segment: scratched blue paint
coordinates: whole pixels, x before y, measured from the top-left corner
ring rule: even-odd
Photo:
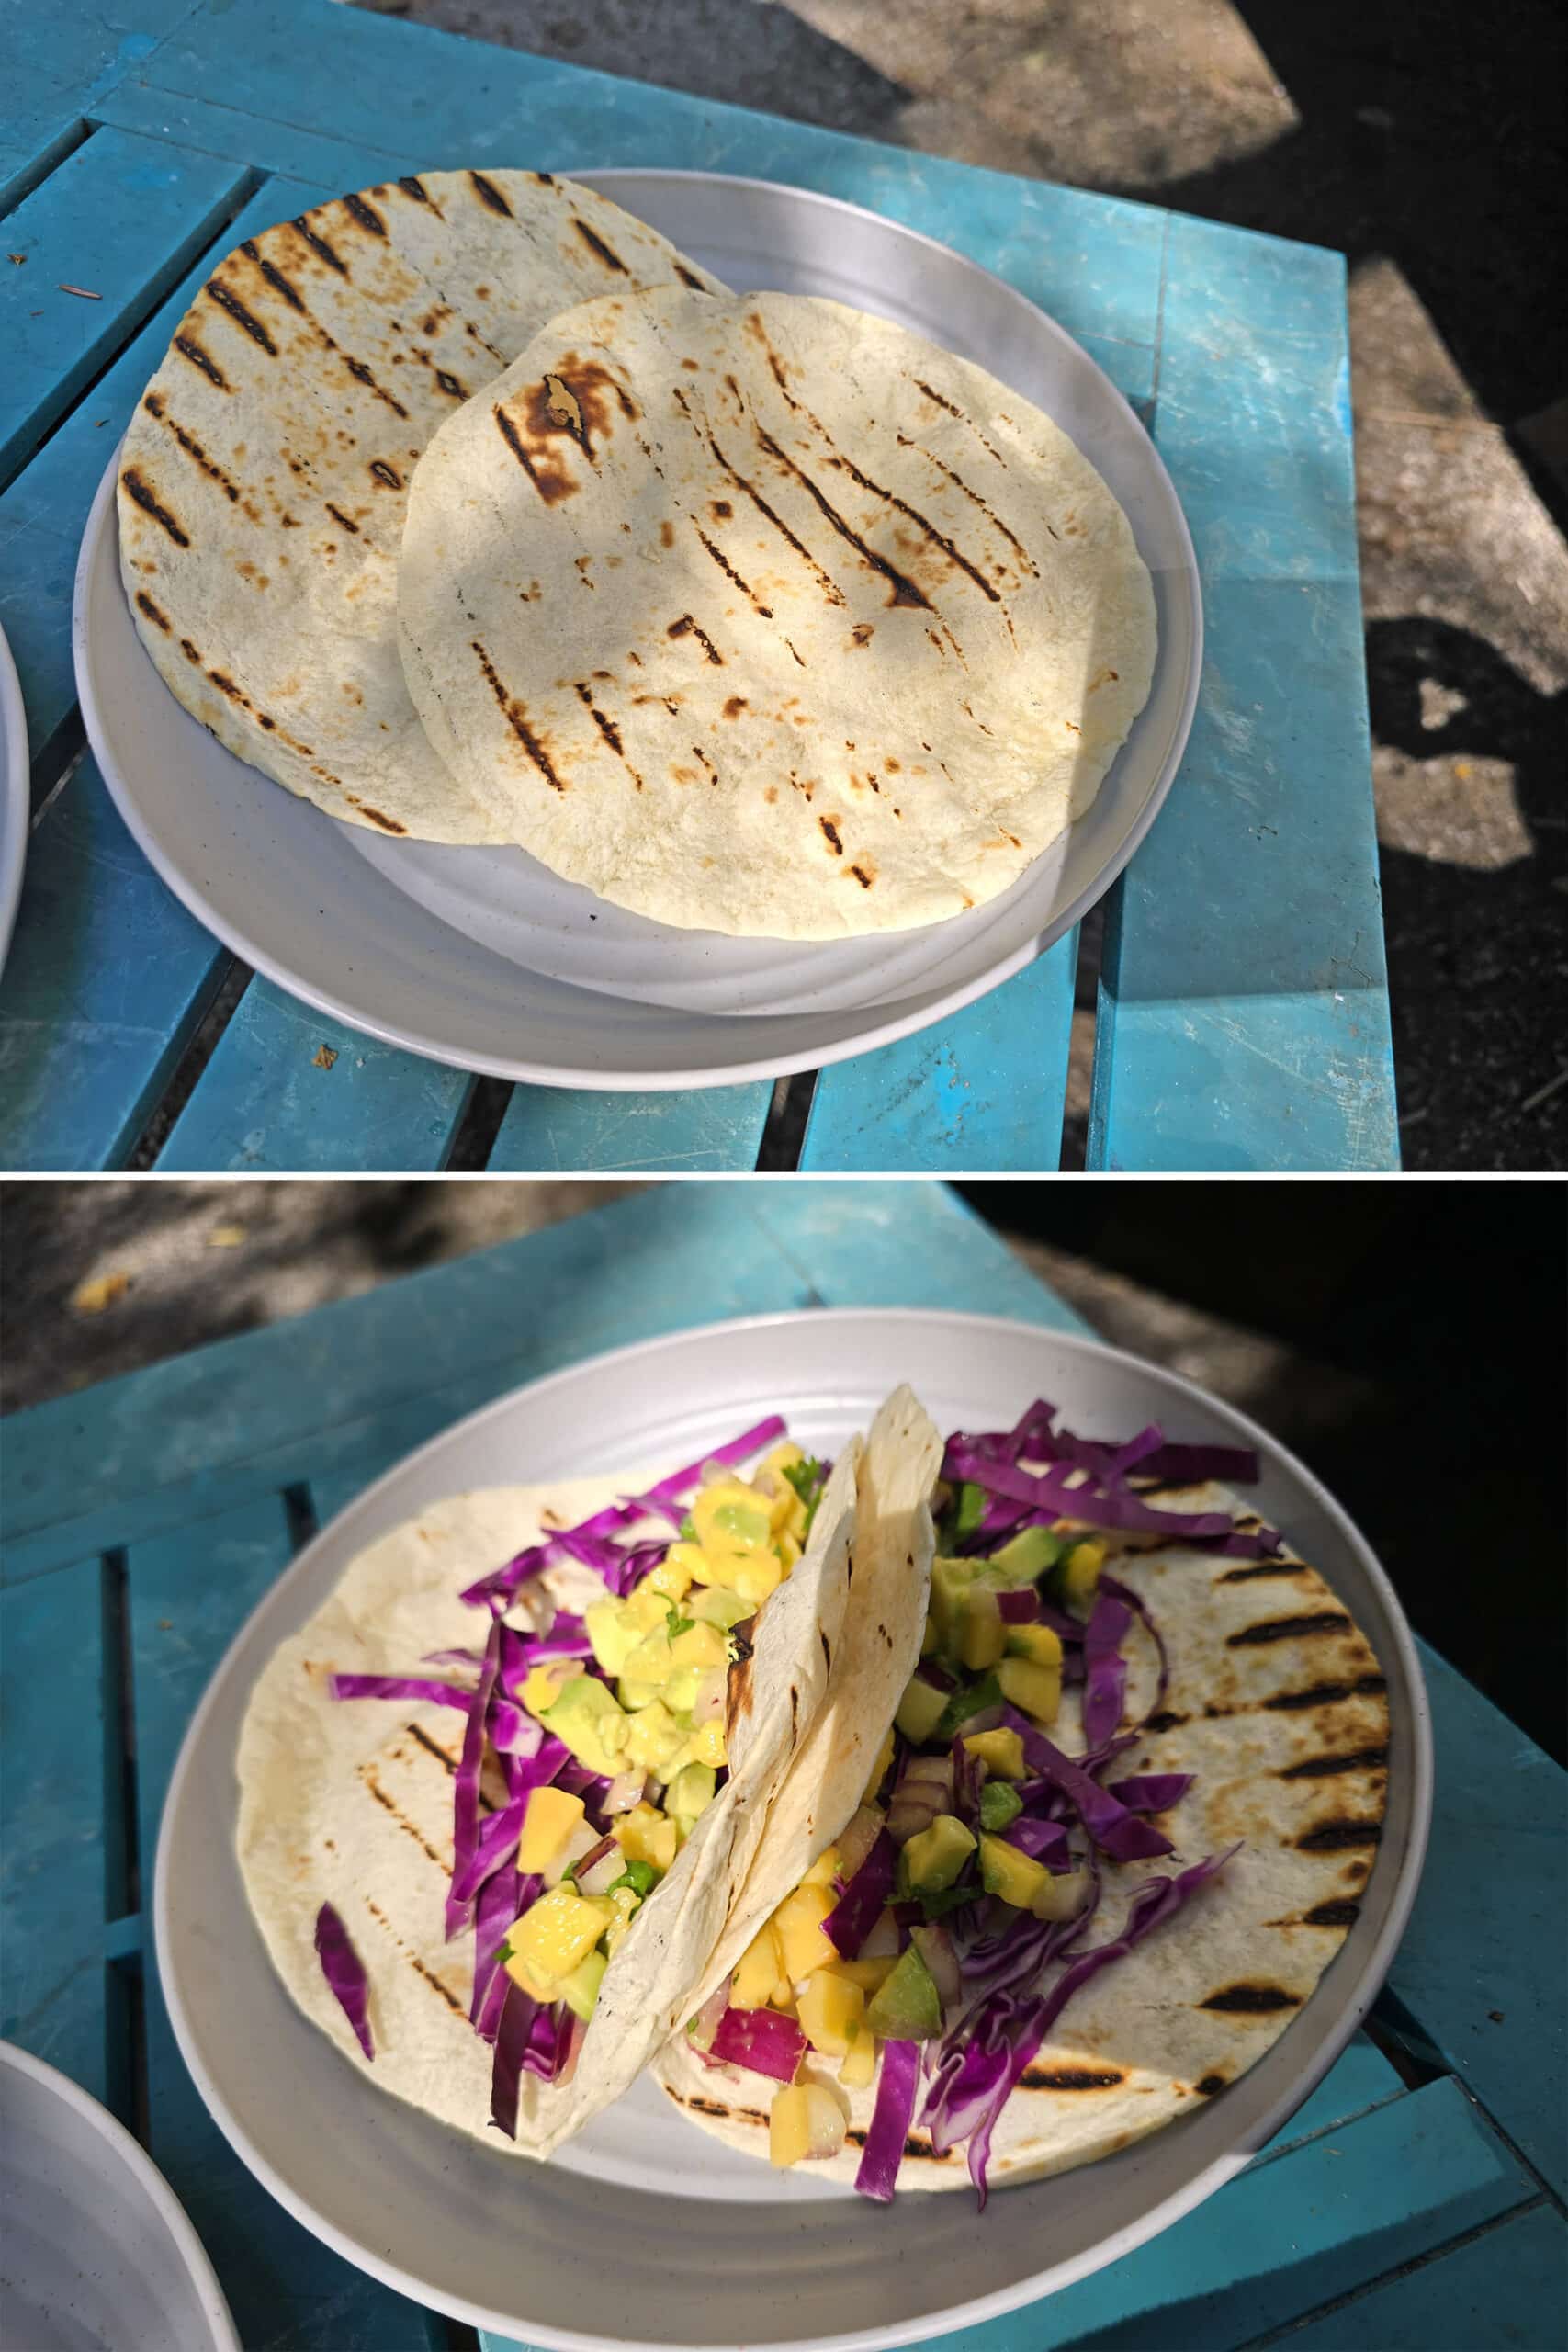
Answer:
[[[622,1174],[749,1172],[754,1166],[773,1090],[765,1080],[743,1085],[687,1091],[603,1092],[518,1085],[513,1092],[487,1164],[490,1171],[531,1170],[542,1173],[581,1171]]]
[[[1059,1162],[1076,959],[1076,933],[997,989],[933,1027],[819,1073],[799,1166],[805,1170],[858,1170],[952,1174],[1052,1169]]]
[[[473,1082],[467,1074],[359,1035],[258,978],[251,981],[158,1159],[160,1171],[307,1172],[349,1166],[370,1172],[432,1171],[442,1168]]]
[[[73,154],[6,219],[6,254],[23,256],[0,277],[0,326],[7,362],[0,381],[0,477],[12,472],[214,232],[245,186],[240,167],[116,130],[98,133]],[[84,288],[94,300],[63,290],[67,286]]]
[[[9,1799],[0,1893],[8,2032],[96,2090],[107,2088],[104,1962],[145,1949],[137,1916],[97,1928],[105,1905],[105,1779],[97,1730],[98,1566],[78,1540],[125,1552],[143,1874],[171,1763],[201,1690],[232,1633],[290,1555],[280,1487],[303,1484],[323,1518],[405,1448],[519,1379],[622,1340],[772,1305],[969,1304],[1070,1327],[1075,1319],[957,1200],[937,1185],[781,1182],[670,1187],[13,1417],[0,1503],[9,1564],[31,1546],[38,1572],[3,1595],[1,1776]],[[1397,2009],[1431,2064],[1458,2070],[1411,2093],[1363,2035],[1245,2175],[1155,2241],[1045,2302],[942,2343],[942,2352],[1167,2352],[1297,2339],[1336,2352],[1552,2346],[1563,2224],[1490,2120],[1552,2178],[1562,2111],[1559,1875],[1564,1775],[1425,1649],[1439,1769],[1428,1880],[1390,1979]],[[309,2241],[228,2152],[179,2061],[151,1973],[146,2038],[151,2146],[213,2253],[245,2342],[306,2352],[441,2352],[446,2330]]]

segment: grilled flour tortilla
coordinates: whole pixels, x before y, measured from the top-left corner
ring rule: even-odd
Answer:
[[[231,752],[331,815],[389,833],[448,843],[507,840],[493,804],[468,792],[430,751],[407,695],[395,640],[395,576],[410,476],[435,429],[502,370],[555,313],[615,286],[717,288],[662,238],[592,191],[543,174],[427,172],[320,206],[244,242],[219,264],[182,322],[133,418],[121,456],[118,500],[122,575],[142,642],[171,691]]]
[[[524,2076],[514,2143],[489,2129],[493,2052],[468,2022],[475,1939],[445,1939],[443,1912],[452,1871],[452,1784],[462,1741],[462,1716],[430,1702],[333,1700],[332,1673],[403,1673],[422,1656],[474,1642],[477,1611],[458,1598],[463,1586],[554,1527],[572,1525],[626,1493],[642,1493],[663,1470],[545,1487],[485,1490],[435,1505],[362,1552],[308,1625],[280,1646],[256,1684],[240,1736],[237,1850],[249,1900],[274,1963],[298,2007],[381,2087],[491,2145],[543,2157],[628,2087],[653,2048],[689,2013],[689,1996],[757,1851],[770,1801],[820,1712],[844,1612],[858,1441],[846,1447],[823,1494],[805,1553],[754,1620],[752,1657],[731,1673],[725,1725],[730,1775],[645,1904],[606,1971],[570,2084],[558,2086]],[[375,2060],[367,2062],[323,1973],[313,1935],[323,1903],[338,1913],[367,1973]],[[577,1611],[605,1593],[594,1573],[570,1564],[541,1578],[558,1603]]]
[[[404,670],[426,734],[496,832],[612,902],[672,925],[815,940],[897,929],[955,915],[1001,892],[1089,803],[1148,692],[1156,639],[1152,588],[1125,517],[1095,469],[1053,423],[987,373],[886,322],[828,301],[773,294],[713,301],[668,286],[640,296],[625,288],[550,322],[502,376],[443,425],[420,464],[410,496],[398,590]]]
[[[1133,1892],[1147,1878],[1165,1878],[1241,1840],[1241,1849],[1179,1916],[1075,1994],[1000,2115],[987,2163],[991,2188],[1060,2172],[1114,2152],[1215,2095],[1265,2053],[1308,1999],[1353,1924],[1376,1853],[1386,1799],[1387,1704],[1380,1665],[1348,1612],[1318,1573],[1291,1554],[1258,1563],[1166,1543],[1115,1557],[1114,1575],[1147,1602],[1170,1652],[1170,1679],[1160,1713],[1108,1776],[1188,1771],[1197,1776],[1186,1797],[1155,1821],[1176,1844],[1173,1857],[1121,1864],[1106,1860],[1103,1900],[1086,1940],[1097,1944],[1118,1934]],[[707,2065],[683,2037],[669,2044],[655,2066],[661,2086],[694,2122],[739,2149],[767,2159],[773,2085],[757,2075]],[[917,2122],[897,2177],[898,2189],[968,2188],[971,2179],[962,2145],[939,2157]],[[853,2181],[876,2095],[874,2087],[844,2094],[852,2120],[843,2150],[811,2171]],[[1153,1702],[1158,1675],[1152,1641],[1134,1622],[1124,1721],[1135,1723]],[[1148,1492],[1142,1499],[1172,1510],[1228,1511],[1254,1530],[1259,1521],[1225,1488],[1208,1485]],[[1081,1688],[1066,1690],[1051,1737],[1069,1755],[1082,1754]],[[834,2082],[835,2062],[811,2059],[807,2078]],[[851,1695],[834,1682],[825,1723]],[[816,1853],[836,1834],[830,1818],[818,1824]],[[807,1795],[792,1781],[774,1808]]]

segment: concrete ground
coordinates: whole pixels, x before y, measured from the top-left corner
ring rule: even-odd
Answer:
[[[1568,209],[1560,95],[1568,73],[1568,14],[1556,0],[1518,0],[1501,13],[1443,0],[359,0],[462,34],[1021,174],[1067,181],[1341,248],[1348,254],[1361,561],[1404,1151],[1411,1169],[1559,1168],[1568,1163],[1568,948],[1563,942],[1568,866],[1568,397],[1559,281]],[[1093,993],[1084,988],[1069,1107],[1069,1148],[1086,1113]]]

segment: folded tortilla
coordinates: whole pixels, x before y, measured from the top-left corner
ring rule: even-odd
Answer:
[[[544,2157],[630,2086],[653,2049],[690,2014],[692,1994],[759,1849],[771,1802],[821,1713],[844,1623],[859,1441],[842,1450],[822,1496],[804,1555],[755,1618],[751,1657],[730,1672],[726,1724],[728,1775],[610,1962],[569,2085],[552,2086],[524,2075],[515,2143],[489,2128],[492,2052],[469,2024],[474,1939],[444,1939],[444,1909],[452,1871],[452,1782],[461,1751],[462,1715],[433,1703],[332,1698],[333,1673],[409,1673],[424,1655],[480,1641],[490,1620],[458,1598],[462,1588],[556,1527],[571,1526],[622,1496],[645,1492],[669,1464],[572,1484],[484,1490],[435,1504],[361,1552],[303,1629],[280,1645],[256,1683],[239,1738],[237,1851],[251,1908],[278,1973],[299,2007],[378,2086],[493,2147]],[[337,1910],[367,1972],[375,2059],[367,2061],[323,1974],[314,1944],[315,1917],[324,1901]],[[556,1604],[576,1610],[604,1593],[593,1573],[570,1562],[522,1589],[521,1611],[541,1587]]]

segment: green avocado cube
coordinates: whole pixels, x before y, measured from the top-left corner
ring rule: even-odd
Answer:
[[[930,1738],[945,1710],[948,1695],[916,1673],[908,1685],[894,1716],[897,1728],[916,1746],[920,1746]]]
[[[983,1830],[998,1834],[1021,1812],[1021,1801],[1014,1788],[1004,1781],[988,1781],[982,1788],[980,1801],[980,1818]]]
[[[990,1566],[1006,1571],[1011,1588],[1031,1584],[1060,1560],[1066,1548],[1062,1541],[1043,1525],[1024,1528],[991,1556]]]
[[[608,1964],[607,1956],[596,1948],[589,1951],[560,1985],[560,1996],[585,2024],[590,2018],[597,1998],[601,1982]]]
[[[692,1760],[681,1767],[670,1782],[663,1800],[665,1812],[684,1825],[692,1824],[714,1799],[716,1789],[716,1777],[714,1768]]]
[[[911,1942],[867,2005],[863,2023],[879,2039],[921,2041],[935,2037],[942,2030],[942,2008],[935,1983],[917,1947]]]
[[[587,1675],[576,1677],[563,1687],[554,1704],[542,1718],[576,1758],[594,1773],[613,1777],[621,1770],[630,1728],[616,1698],[604,1683]]]
[[[944,1891],[953,1883],[976,1844],[974,1835],[962,1821],[951,1814],[939,1814],[927,1829],[909,1838],[901,1850],[907,1883],[913,1894]]]

